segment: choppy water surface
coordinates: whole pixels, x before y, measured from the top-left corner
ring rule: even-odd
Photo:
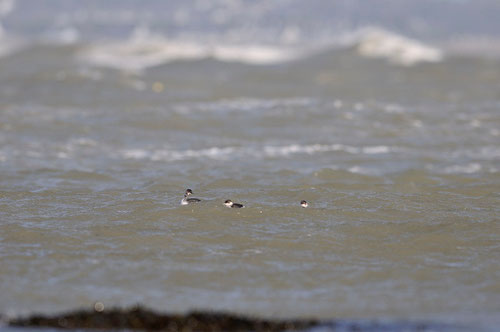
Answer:
[[[451,55],[382,30],[357,32],[353,45],[305,52],[283,48],[228,47],[191,49],[185,44],[173,46],[163,39],[134,36],[124,42],[77,42],[69,45],[33,43],[0,57],[0,312],[7,314],[59,311],[100,301],[113,306],[140,303],[162,310],[177,311],[206,308],[282,317],[294,316],[423,319],[451,322],[497,324],[500,307],[499,229],[500,183],[500,62],[495,58]],[[410,53],[396,58],[373,51],[373,42],[384,49],[386,40],[397,41]],[[179,204],[185,189],[190,187],[203,202],[183,207]],[[226,209],[222,203],[226,198],[246,204],[246,209]],[[311,206],[304,210],[298,203],[305,198]]]

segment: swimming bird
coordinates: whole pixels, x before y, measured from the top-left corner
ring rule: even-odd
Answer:
[[[200,202],[201,200],[197,198],[187,198],[194,193],[192,191],[191,189],[187,189],[182,200],[181,201],[181,205],[186,205],[192,203]]]
[[[308,203],[308,202],[304,200],[303,199],[300,203],[303,208],[307,208],[309,204]]]
[[[245,206],[243,205],[238,203],[234,203],[230,200],[226,200],[224,203],[225,206],[229,208],[242,208]]]

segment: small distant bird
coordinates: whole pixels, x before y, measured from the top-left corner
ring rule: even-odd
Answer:
[[[194,193],[192,191],[191,189],[187,189],[182,200],[181,201],[181,205],[186,205],[192,203],[200,202],[201,200],[197,198],[187,198]]]
[[[226,200],[224,203],[225,206],[229,208],[242,208],[245,206],[243,205],[238,203],[234,203],[230,200]]]
[[[303,199],[300,203],[303,208],[307,208],[309,204],[308,203],[308,202],[304,200]]]

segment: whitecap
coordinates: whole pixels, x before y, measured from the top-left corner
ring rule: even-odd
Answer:
[[[363,153],[368,154],[375,154],[388,153],[392,150],[389,147],[385,146],[374,146],[370,147],[365,147],[362,149]]]
[[[91,146],[95,146],[98,144],[97,141],[87,137],[78,137],[80,138],[75,138],[70,140],[70,145],[74,145]]]
[[[459,173],[472,174],[481,171],[482,167],[479,163],[468,163],[470,164],[462,165],[455,165],[443,168],[443,172],[449,174],[455,174]]]
[[[214,102],[200,102],[180,103],[173,106],[174,111],[181,114],[189,114],[189,113],[202,111],[209,112],[214,112],[249,111],[253,112],[257,109],[262,110],[278,109],[301,108],[313,105],[318,101],[312,98],[297,97],[295,98],[283,98],[269,99],[247,98],[224,99]]]
[[[352,173],[364,175],[374,175],[375,173],[374,171],[364,167],[358,166],[353,166],[349,168],[348,167],[348,171]]]
[[[249,43],[245,44],[233,44],[221,42],[211,42],[191,40],[169,39],[165,37],[151,32],[146,28],[141,27],[135,29],[130,38],[124,41],[110,41],[102,43],[95,43],[80,51],[78,55],[79,59],[94,65],[128,71],[141,71],[151,67],[169,63],[174,61],[199,60],[210,58],[225,62],[236,62],[255,65],[266,65],[286,62],[298,58],[299,54],[297,50],[281,46],[262,45]]]
[[[118,156],[125,159],[149,159],[153,161],[165,161],[169,162],[205,158],[216,160],[228,160],[238,158],[250,157],[263,159],[264,158],[273,158],[286,157],[298,154],[306,154],[310,155],[318,153],[323,153],[340,151],[355,154],[380,154],[392,152],[395,149],[385,146],[379,146],[357,147],[340,144],[324,145],[326,144],[315,144],[307,145],[292,144],[280,146],[240,147],[213,147],[195,150],[191,149],[185,150],[158,149],[154,150],[138,149],[126,149],[118,152]]]
[[[360,30],[357,34],[357,39],[356,48],[358,53],[362,56],[376,58],[383,58],[392,63],[405,66],[410,66],[422,62],[440,62],[444,56],[442,51],[436,48],[424,44],[417,40],[411,39],[377,27],[370,27]]]
[[[138,149],[130,149],[128,150],[123,150],[121,153],[122,156],[126,159],[144,159],[148,157],[150,155],[149,154],[146,150]]]

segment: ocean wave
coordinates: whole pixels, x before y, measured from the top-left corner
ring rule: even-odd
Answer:
[[[444,56],[443,52],[437,48],[425,44],[417,40],[411,39],[386,30],[375,27],[369,27],[360,30],[352,36],[357,51],[359,55],[372,58],[383,58],[394,64],[406,66],[410,66],[422,62],[439,62],[443,60]]]
[[[277,98],[271,99],[249,98],[242,98],[224,99],[213,102],[198,102],[180,103],[173,106],[174,111],[181,114],[186,114],[200,112],[228,112],[232,111],[245,112],[245,111],[254,112],[256,109],[265,110],[289,108],[298,108],[302,109],[319,102],[318,100],[313,98],[299,97],[293,98]]]
[[[426,170],[440,174],[461,175],[467,174],[471,175],[479,173],[485,173],[485,172],[493,174],[498,173],[498,168],[497,168],[491,164],[486,163],[474,162],[467,163],[463,163],[457,164],[455,163],[447,166],[437,165],[426,165]]]
[[[482,170],[482,168],[481,164],[477,163],[467,163],[469,164],[461,165],[455,165],[449,166],[444,168],[443,171],[445,174],[455,174],[459,173],[470,174],[476,173]]]
[[[210,58],[225,62],[237,62],[255,65],[262,65],[280,63],[298,58],[298,52],[289,48],[252,44],[244,44],[210,43],[185,40],[168,39],[160,35],[152,33],[146,28],[136,28],[128,40],[93,44],[80,52],[79,58],[95,65],[129,71],[138,71],[175,61],[201,60]]]
[[[385,146],[375,146],[357,147],[340,144],[325,145],[321,144],[304,145],[294,144],[289,145],[279,146],[243,147],[214,147],[196,150],[181,150],[159,149],[151,151],[144,149],[127,149],[118,151],[117,157],[127,159],[148,159],[154,161],[165,161],[169,162],[196,159],[207,158],[217,160],[226,160],[244,157],[263,158],[267,158],[286,157],[297,154],[304,154],[311,155],[316,153],[339,152],[344,152],[352,154],[383,154],[396,151],[396,148]]]
[[[78,56],[81,60],[95,65],[127,71],[139,71],[176,61],[197,61],[205,59],[212,59],[223,62],[233,62],[254,65],[265,65],[278,64],[305,58],[320,53],[346,48],[354,48],[359,56],[373,58],[383,58],[394,64],[406,66],[410,66],[422,62],[440,62],[443,58],[443,52],[437,48],[426,45],[420,42],[377,27],[368,27],[332,36],[330,40],[319,44],[304,42],[300,44],[261,44],[250,42],[233,43],[217,39],[208,41],[183,39],[169,39],[162,35],[151,32],[147,27],[137,27],[132,33],[128,39],[121,41],[96,42],[89,45],[79,52]]]

